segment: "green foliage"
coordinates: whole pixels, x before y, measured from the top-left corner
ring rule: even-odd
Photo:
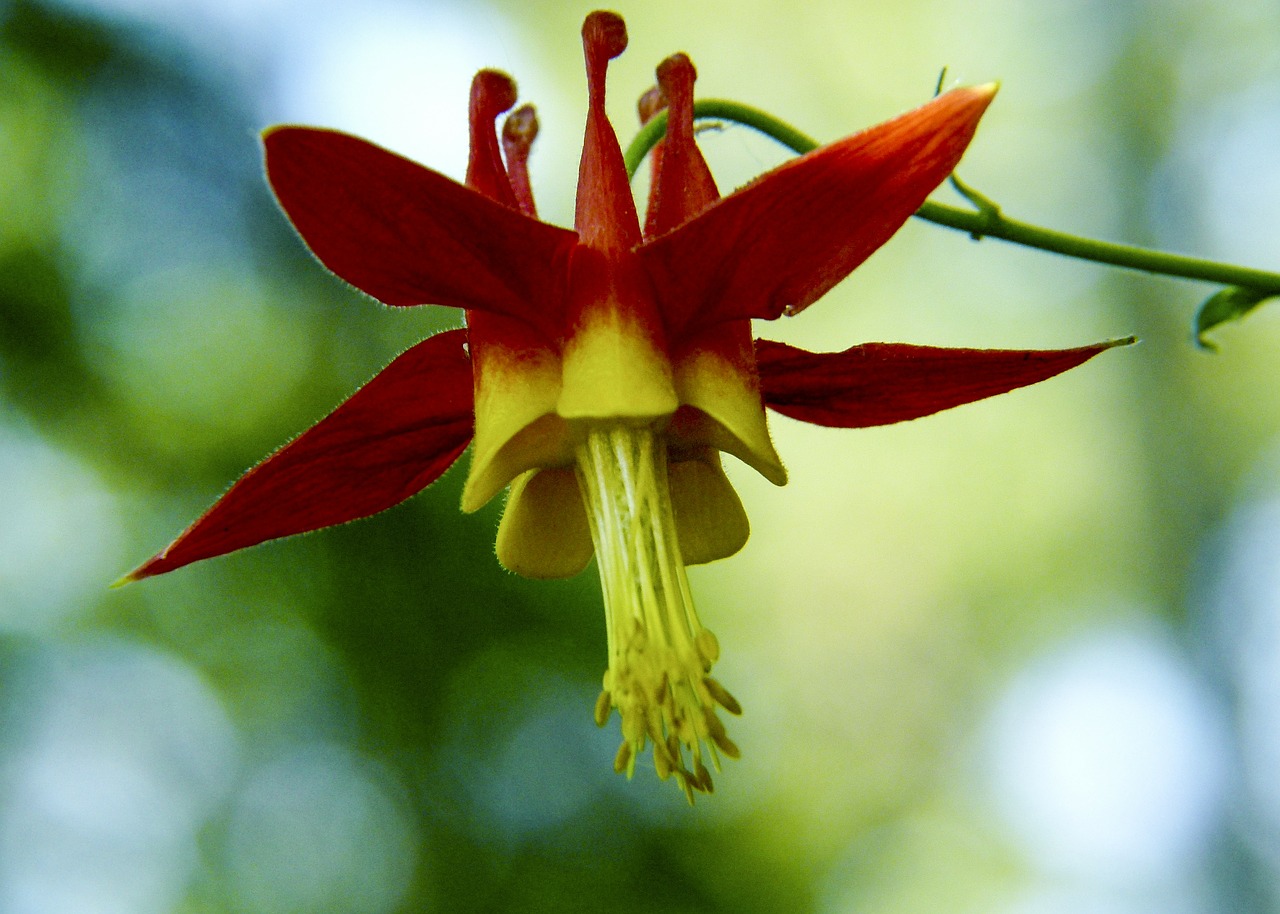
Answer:
[[[1205,338],[1205,333],[1228,321],[1238,320],[1267,300],[1278,297],[1276,293],[1265,292],[1254,289],[1239,287],[1228,287],[1216,293],[1204,302],[1196,314],[1193,331],[1196,343],[1203,349],[1216,350],[1217,346]]]

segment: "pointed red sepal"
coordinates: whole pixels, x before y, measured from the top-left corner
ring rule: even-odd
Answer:
[[[466,330],[454,330],[435,335],[407,350],[327,417],[245,474],[218,502],[163,551],[127,576],[126,581],[164,573],[195,561],[220,555],[269,540],[330,526],[374,514],[400,503],[438,478],[466,448],[473,435],[473,385],[471,364],[465,349]]]
[[[836,353],[812,353],[779,342],[756,340],[756,350],[763,400],[768,407],[787,416],[821,426],[848,428],[870,427],[913,419],[1042,381],[1077,366],[1106,349],[1135,342],[1130,338],[1065,350],[991,350],[929,347],[904,344],[867,343]]]
[[[694,66],[686,55],[679,53],[664,60],[657,69],[658,84],[669,111],[668,125],[660,155],[655,157],[654,176],[645,226],[645,237],[656,237],[681,225],[719,199],[719,191],[694,138],[693,91],[696,74]]]
[[[314,254],[336,275],[388,305],[405,306],[429,303],[490,311],[527,321],[553,337],[558,330],[568,258],[577,241],[575,233],[530,219],[440,174],[358,138],[334,131],[300,127],[277,127],[265,133],[267,176],[283,209]]]
[[[605,110],[605,85],[608,62],[622,53],[628,44],[625,23],[618,14],[606,11],[595,11],[588,15],[581,28],[588,84],[588,109],[575,208],[575,226],[583,244],[602,250],[629,250],[641,241],[638,218],[621,150]]]
[[[527,103],[511,113],[504,121],[502,135],[502,148],[507,161],[510,183],[521,212],[532,218],[538,218],[528,170],[528,161],[533,143],[539,131],[539,124],[535,108]]]
[[[909,113],[783,164],[668,234],[645,243],[639,251],[651,275],[671,327],[692,326],[744,318],[774,319],[785,313],[795,313],[817,300],[891,237],[959,161],[996,89],[989,86],[954,90]]]
[[[515,83],[508,75],[495,70],[480,70],[472,80],[469,104],[469,123],[470,145],[466,184],[493,200],[511,209],[519,208],[504,166],[494,126],[496,118],[514,106],[517,96]]]

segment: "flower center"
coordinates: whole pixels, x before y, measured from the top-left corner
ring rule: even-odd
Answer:
[[[576,450],[576,473],[590,522],[606,610],[609,662],[594,717],[602,727],[615,707],[621,718],[622,742],[615,760],[615,770],[632,775],[637,757],[651,741],[655,768],[663,780],[673,776],[692,804],[694,791],[711,792],[714,787],[703,756],[719,771],[719,753],[737,759],[739,751],[715,713],[718,706],[736,715],[742,712],[736,700],[708,673],[720,652],[715,636],[701,625],[695,612],[678,541],[667,475],[667,452],[664,437],[651,426],[618,424],[593,427]]]

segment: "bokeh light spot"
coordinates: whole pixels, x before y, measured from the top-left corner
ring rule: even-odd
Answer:
[[[997,709],[989,736],[996,803],[1030,857],[1044,870],[1080,878],[1143,882],[1171,878],[1206,853],[1206,842],[1219,819],[1226,772],[1225,733],[1219,711],[1163,633],[1137,630],[1097,634],[1034,663],[1013,683]]]
[[[16,425],[7,425],[0,419],[0,543],[0,630],[47,631],[81,613],[103,596],[107,585],[119,572],[122,541],[114,498],[85,466]]]
[[[102,641],[32,652],[22,663],[6,670],[0,725],[0,910],[33,914],[158,914],[175,909],[198,865],[197,833],[220,802],[232,778],[237,758],[235,735],[217,699],[190,668],[171,657],[129,643]]]
[[[256,769],[235,799],[228,828],[226,848],[227,876],[243,910],[266,914],[381,914],[395,909],[408,890],[416,862],[416,838],[408,810],[388,776],[369,761],[339,747],[321,744],[300,747]]]

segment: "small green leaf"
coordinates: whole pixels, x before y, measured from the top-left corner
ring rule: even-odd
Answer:
[[[1264,291],[1237,286],[1230,286],[1219,291],[1204,302],[1196,316],[1194,324],[1195,342],[1201,349],[1216,350],[1216,346],[1205,338],[1206,332],[1227,321],[1239,319],[1263,302],[1271,298],[1280,297],[1280,293],[1273,291]]]

